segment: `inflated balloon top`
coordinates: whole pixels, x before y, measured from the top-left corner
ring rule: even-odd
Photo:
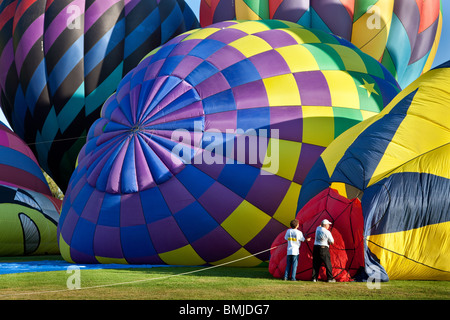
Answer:
[[[138,64],[147,53],[182,32],[198,27],[198,22],[194,14],[184,0],[148,0],[144,1],[106,0],[22,0],[5,0],[0,3],[0,81],[1,106],[9,122],[16,133],[31,145],[42,168],[48,172],[64,192],[75,165],[76,157],[83,144],[89,127],[99,116],[100,107],[113,92],[124,75]]]
[[[81,151],[65,197],[59,227],[59,244],[65,260],[83,263],[96,262],[190,264],[217,264],[251,256],[239,261],[239,265],[256,265],[269,258],[268,249],[274,239],[295,216],[300,189],[307,172],[328,144],[348,128],[380,112],[399,91],[396,81],[383,66],[348,42],[336,36],[288,22],[269,20],[244,22],[228,21],[180,35],[152,52],[133,70],[125,76],[102,109],[102,115],[89,130],[87,142]]]
[[[334,188],[350,199],[349,189],[357,190],[361,199],[364,222],[364,234],[367,240],[366,272],[382,279],[395,279],[450,280],[449,243],[448,239],[450,215],[450,80],[450,61],[427,72],[405,89],[378,115],[353,127],[336,139],[322,154],[307,176],[300,195],[299,209],[313,201],[314,197],[329,187]]]
[[[280,19],[295,22],[307,27],[315,28],[335,34],[350,41],[363,51],[381,62],[395,76],[402,88],[406,86],[417,78],[421,73],[430,69],[435,56],[441,34],[442,18],[440,11],[440,0],[370,0],[264,0],[202,0],[200,7],[200,22],[203,27],[216,22],[233,19],[243,20]]]

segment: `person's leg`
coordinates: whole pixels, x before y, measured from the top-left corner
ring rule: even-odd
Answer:
[[[287,255],[286,262],[287,260],[286,267],[284,276],[284,280],[287,280],[289,276],[290,271],[292,263],[292,258],[291,258],[292,256],[291,255]]]
[[[291,280],[296,281],[296,275],[298,263],[298,255],[293,255],[292,258],[292,269]]]
[[[333,279],[332,271],[332,267],[331,262],[329,249],[328,248],[323,250],[323,258],[325,265],[327,277],[328,282],[329,281]]]
[[[313,249],[313,265],[312,276],[312,280],[316,280],[318,279],[319,271],[321,265],[320,248],[319,246],[314,246]]]

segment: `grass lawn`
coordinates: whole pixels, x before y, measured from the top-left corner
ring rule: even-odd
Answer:
[[[216,268],[200,267],[166,267],[123,269],[80,270],[80,289],[68,290],[67,283],[72,274],[65,271],[37,272],[0,275],[0,300],[148,300],[337,300],[448,300],[450,296],[450,281],[392,281],[380,284],[380,289],[369,289],[366,283],[359,282],[333,283],[319,282],[315,283],[302,281],[293,282],[274,279],[268,271],[267,267],[243,268],[225,266]],[[21,261],[19,260],[31,261],[29,257],[12,259],[2,258],[0,262]]]

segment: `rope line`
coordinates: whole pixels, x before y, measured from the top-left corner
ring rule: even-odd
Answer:
[[[123,285],[132,284],[165,279],[181,276],[192,274],[209,270],[227,265],[250,258],[266,252],[276,248],[280,246],[276,246],[266,249],[257,253],[217,265],[211,266],[204,268],[171,275],[153,278],[122,282],[85,287],[81,287],[76,289],[70,289],[68,288],[64,289],[41,291],[25,292],[21,292],[2,295],[0,297],[7,297],[16,296],[31,295],[42,294],[55,293],[69,291],[74,291],[92,289],[102,288]]]
[[[54,143],[55,142],[60,142],[72,140],[77,140],[81,138],[87,138],[87,135],[82,136],[76,137],[62,138],[60,139],[48,140],[36,142],[24,143],[29,146],[33,145]]]

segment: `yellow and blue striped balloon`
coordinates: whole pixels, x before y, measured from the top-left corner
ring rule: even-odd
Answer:
[[[450,243],[449,239],[450,225],[450,61],[423,75],[400,93],[380,114],[351,128],[332,143],[322,154],[309,173],[302,188],[299,201],[300,208],[322,190],[330,186],[339,190],[343,194],[352,189],[355,196],[360,193],[365,223],[364,231],[367,242],[366,259],[366,271],[379,270],[386,278],[396,279],[450,280]]]

